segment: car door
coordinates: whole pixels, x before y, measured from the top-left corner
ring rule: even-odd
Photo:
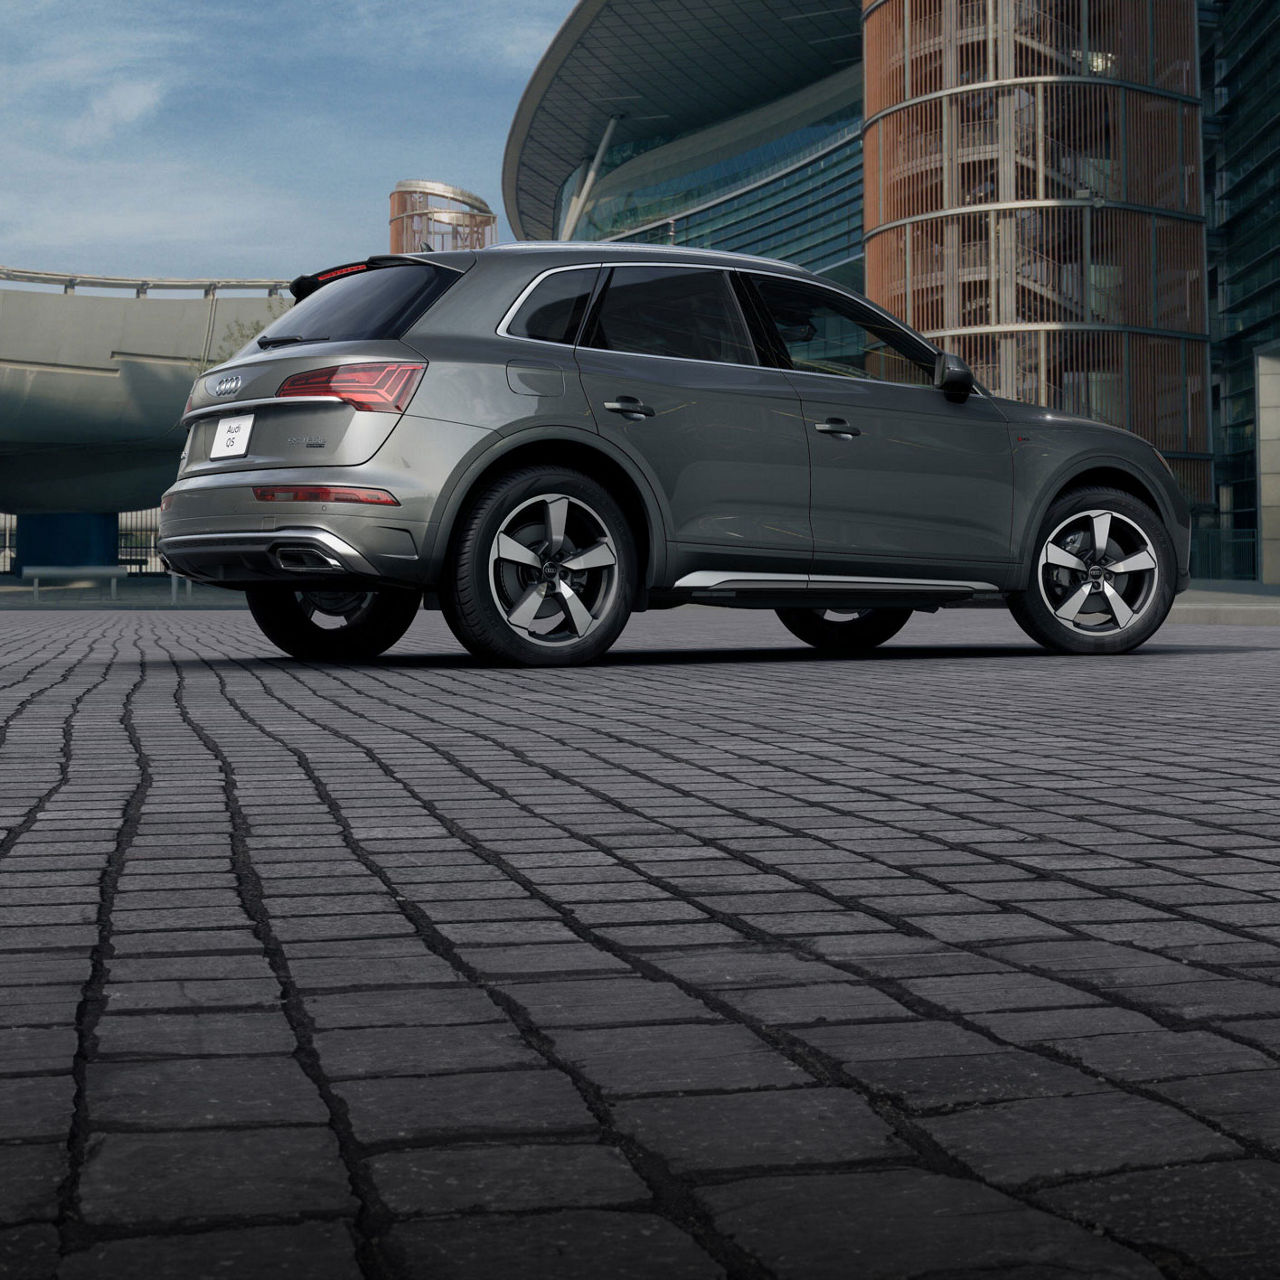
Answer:
[[[760,363],[727,272],[719,268],[654,265],[615,265],[594,305],[577,352],[583,386],[600,432],[633,458],[650,479],[664,503],[678,567],[684,572],[704,568],[743,568],[804,574],[813,550],[809,522],[809,445],[798,396],[784,371]]]
[[[762,318],[777,333],[776,350],[800,396],[807,423],[812,463],[811,506],[815,573],[891,573],[931,578],[949,569],[1007,565],[1011,558],[1013,474],[1010,427],[990,398],[977,390],[962,403],[953,402],[932,385],[932,350],[917,336],[837,290],[782,276],[748,272]]]

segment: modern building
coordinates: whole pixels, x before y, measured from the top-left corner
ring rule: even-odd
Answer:
[[[1201,0],[1201,39],[1205,108],[1205,167],[1209,220],[1209,290],[1213,340],[1213,394],[1215,437],[1215,494],[1221,533],[1218,540],[1225,572],[1240,571],[1251,564],[1263,507],[1259,496],[1261,463],[1255,358],[1258,347],[1280,340],[1280,81],[1280,5],[1273,0]],[[1258,545],[1264,580],[1280,582],[1280,558],[1271,567],[1262,542]],[[1273,545],[1280,537],[1279,531],[1268,535]]]
[[[504,158],[503,187],[508,216],[518,237],[660,241],[781,256],[853,284],[971,363],[994,391],[1125,426],[1155,443],[1170,460],[1198,514],[1193,569],[1199,576],[1254,577],[1254,532],[1240,512],[1258,507],[1252,428],[1252,348],[1280,313],[1280,235],[1273,227],[1279,93],[1270,70],[1280,52],[1280,6],[1266,0],[870,0],[837,6],[826,0],[699,0],[676,11],[664,0],[581,0],[545,53],[518,107]],[[1239,60],[1205,64],[1249,105],[1225,110],[1263,111],[1270,130],[1231,129],[1231,189],[1250,194],[1206,250],[1206,144],[1212,183],[1221,110],[1204,129],[1197,22]],[[1210,349],[1210,290],[1241,341]],[[1220,396],[1230,421],[1212,429]],[[1225,265],[1219,247],[1239,245]]]
[[[854,6],[784,0],[687,0],[676,8],[662,0],[580,0],[544,55],[519,104],[504,157],[503,188],[507,216],[518,239],[610,239],[697,245],[786,256],[808,267],[860,283],[862,187],[860,134],[862,111],[861,31]]]
[[[939,344],[966,357],[982,382],[1001,394],[1124,426],[1161,448],[1194,506],[1207,509],[1213,501],[1208,405],[1209,358],[1195,5],[1188,0],[1119,0],[992,4],[985,0],[864,0],[866,119],[863,138],[867,293]]]
[[[153,509],[174,475],[184,439],[176,426],[193,379],[202,370],[228,357],[288,304],[284,280],[122,279],[0,268],[0,373],[0,527],[6,533],[0,551],[0,570],[31,564],[114,564],[119,551],[119,513]]]

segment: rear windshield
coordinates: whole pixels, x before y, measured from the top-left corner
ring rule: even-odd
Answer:
[[[283,345],[284,341],[309,341],[396,338],[431,305],[458,276],[456,272],[428,263],[411,262],[373,268],[334,280],[310,294],[267,327],[246,349]]]

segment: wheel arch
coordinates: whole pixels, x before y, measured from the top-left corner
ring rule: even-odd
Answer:
[[[1151,507],[1168,529],[1178,525],[1176,515],[1159,485],[1152,483],[1123,460],[1116,458],[1099,459],[1095,457],[1068,466],[1044,486],[1023,527],[1015,588],[1022,589],[1029,583],[1036,554],[1037,535],[1049,509],[1068,493],[1078,490],[1099,487],[1118,489]],[[1170,534],[1177,552],[1180,542]]]
[[[461,519],[480,493],[498,477],[530,465],[563,465],[580,471],[604,485],[621,507],[633,534],[638,558],[639,581],[646,588],[663,581],[666,570],[666,542],[663,512],[651,486],[626,457],[597,436],[567,428],[560,431],[521,433],[507,438],[482,453],[438,500],[439,517],[434,544],[427,562],[428,581],[436,582],[458,535]],[[643,609],[644,598],[636,602]]]

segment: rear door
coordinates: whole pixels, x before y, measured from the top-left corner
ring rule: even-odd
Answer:
[[[809,448],[797,394],[782,370],[760,365],[727,272],[719,268],[660,265],[613,266],[577,350],[583,385],[600,433],[635,459],[665,503],[669,536],[684,553],[679,563],[686,568],[744,567],[792,573],[806,573],[812,549],[809,521]]]
[[[953,403],[932,385],[932,353],[926,344],[840,292],[793,278],[747,272],[768,321],[776,328],[779,354],[802,401],[812,459],[812,520],[815,573],[860,573],[934,577],[944,569],[1007,564],[1011,556],[1013,472],[1009,426],[989,397],[976,392],[963,403]]]

